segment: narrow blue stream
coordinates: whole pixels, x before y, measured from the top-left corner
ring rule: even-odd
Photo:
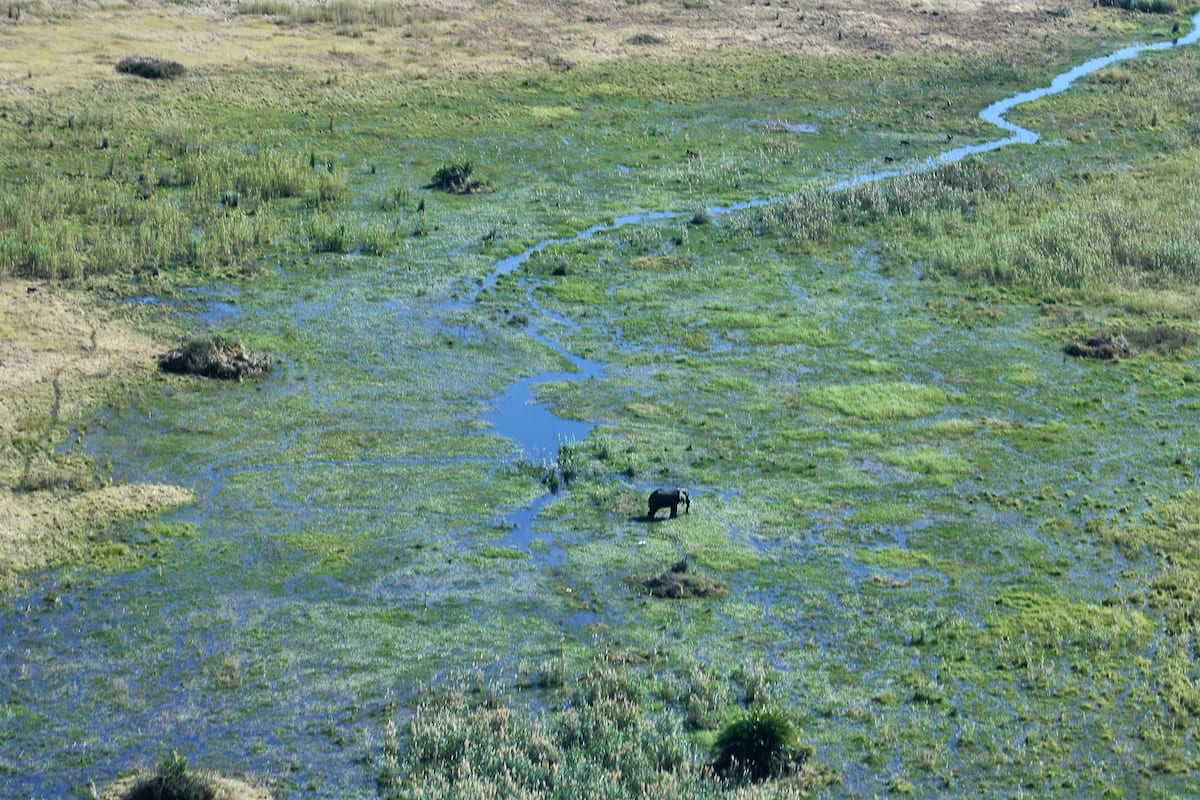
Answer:
[[[1017,144],[1036,144],[1040,138],[1038,133],[1009,121],[1005,115],[1018,106],[1067,91],[1079,80],[1116,63],[1133,59],[1141,54],[1190,45],[1200,40],[1200,11],[1192,17],[1192,29],[1188,34],[1175,40],[1131,45],[1109,54],[1091,59],[1054,77],[1048,85],[1012,95],[989,105],[979,113],[978,118],[1005,131],[1008,135],[981,143],[952,148],[933,157],[894,169],[857,174],[831,183],[821,191],[835,192],[877,181],[930,171],[941,166]],[[585,380],[598,376],[603,370],[603,365],[571,353],[561,344],[542,335],[540,326],[534,321],[528,331],[535,338],[571,362],[574,372],[549,371],[515,382],[496,402],[496,411],[488,417],[497,432],[517,443],[523,452],[530,454],[552,454],[562,442],[583,438],[591,427],[588,423],[561,419],[537,402],[534,394],[537,384],[565,380]],[[545,240],[497,263],[484,280],[472,300],[483,290],[495,287],[500,277],[513,273],[534,255],[552,246],[582,241],[623,228],[687,219],[694,211],[652,211],[616,217],[611,223],[594,225],[573,236]],[[768,198],[757,198],[708,209],[710,216],[716,218],[793,199],[796,195],[781,195]],[[547,316],[554,316],[528,293],[527,298],[532,311]],[[556,321],[571,324],[559,316]]]

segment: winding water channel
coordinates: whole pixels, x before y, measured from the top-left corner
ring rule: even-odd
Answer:
[[[991,104],[979,113],[978,117],[1009,134],[986,142],[950,148],[931,158],[895,169],[862,173],[833,182],[823,190],[831,192],[924,171],[1017,144],[1033,145],[1040,140],[1039,134],[1009,121],[1005,115],[1018,106],[1067,91],[1079,80],[1117,63],[1135,58],[1141,54],[1191,45],[1200,40],[1200,16],[1199,12],[1192,20],[1192,30],[1186,35],[1171,41],[1132,45],[1089,60],[1058,75],[1046,86],[1017,93]],[[585,424],[549,416],[538,421],[533,418],[549,412],[534,401],[530,389],[540,383],[565,379],[584,380],[596,376],[604,366],[571,353],[559,343],[542,336],[535,324],[530,334],[572,362],[575,373],[548,373],[524,379],[510,387],[498,404],[497,412],[489,418],[498,431],[530,453],[553,452],[556,443],[582,437],[590,427]],[[623,228],[688,218],[690,211],[656,211],[617,217],[611,224],[595,225],[573,236],[542,241],[498,263],[484,281],[483,288],[494,287],[499,277],[515,272],[531,257],[551,246],[585,240]],[[713,218],[789,200],[789,196],[752,199],[724,206],[712,206],[709,211]],[[531,309],[536,314],[565,322],[537,302],[530,290],[526,296]],[[546,421],[554,424],[548,431]]]
[[[0,702],[21,708],[21,719],[0,720],[0,725],[19,725],[17,738],[0,737],[11,765],[35,764],[35,768],[0,772],[0,795],[17,798],[76,796],[97,773],[96,764],[150,764],[162,743],[182,749],[199,762],[268,774],[286,773],[295,797],[310,796],[309,785],[331,793],[370,794],[371,771],[357,762],[378,734],[378,719],[367,714],[362,697],[378,690],[370,681],[376,660],[356,639],[360,607],[375,616],[397,588],[386,576],[359,587],[342,586],[319,571],[291,575],[278,595],[266,596],[251,587],[272,582],[273,534],[292,535],[314,520],[334,526],[338,517],[350,515],[379,536],[398,537],[412,511],[400,501],[365,504],[350,485],[339,485],[336,507],[326,507],[321,476],[336,468],[375,482],[381,466],[398,485],[438,466],[417,455],[388,452],[373,460],[349,456],[282,470],[269,449],[234,455],[238,441],[210,443],[205,475],[179,475],[180,464],[142,468],[137,455],[120,453],[120,434],[92,433],[92,448],[112,456],[118,479],[186,483],[203,497],[197,509],[181,511],[175,518],[193,524],[201,536],[237,542],[246,585],[219,585],[200,569],[184,584],[165,585],[142,573],[101,577],[86,598],[59,591],[52,575],[25,598],[6,605],[0,635]],[[588,381],[604,375],[605,364],[574,354],[547,330],[570,330],[573,324],[536,300],[533,286],[525,286],[527,334],[568,364],[518,381],[490,401],[484,423],[533,459],[553,459],[561,444],[588,436],[591,422],[560,419],[534,397],[539,384]],[[825,187],[829,191],[918,172],[1012,145],[1037,143],[1039,134],[1009,122],[1005,115],[1018,105],[1066,91],[1080,78],[1143,53],[1191,45],[1200,39],[1200,12],[1189,34],[1172,42],[1133,45],[1076,66],[1042,87],[1017,93],[984,109],[979,116],[1005,133],[992,141],[949,149],[934,157],[895,169],[848,176]],[[494,265],[462,309],[546,248],[599,236],[625,228],[680,221],[693,212],[659,211],[627,215],[570,236],[543,241]],[[344,638],[332,655],[270,640],[271,621],[295,614],[310,615],[313,625],[344,625]],[[386,362],[414,355],[420,348],[396,342],[371,366],[381,379],[360,391],[375,394],[371,424],[386,434],[388,416],[407,400],[388,388]],[[503,543],[525,549],[537,541],[540,499],[503,516],[510,529]],[[296,317],[331,327],[350,325],[336,296],[322,303],[297,304]],[[335,597],[353,611],[332,624],[319,610],[290,608],[288,595],[302,596],[316,604]],[[280,501],[276,518],[251,522],[253,509],[309,490],[311,508]],[[399,635],[378,645],[433,659],[417,635]],[[390,310],[390,323],[428,325],[440,310]],[[789,199],[769,196],[708,209],[714,218]],[[491,456],[472,456],[465,447],[455,466],[476,469],[483,480],[494,467]],[[275,446],[286,450],[306,435],[302,429],[282,432]],[[118,661],[93,650],[97,643],[137,655]],[[265,675],[268,693],[242,697],[242,688]],[[140,420],[140,435],[157,435],[156,421]],[[253,393],[234,413],[254,417]],[[282,665],[246,652],[281,652]],[[323,397],[332,413],[348,397]],[[175,596],[205,598],[194,610]],[[470,414],[479,398],[465,398],[462,414]],[[322,672],[326,660],[342,665],[333,675]],[[468,625],[470,610],[448,610]],[[542,563],[553,566],[556,553],[550,547]],[[204,673],[199,685],[189,676]],[[226,549],[215,556],[234,558]]]

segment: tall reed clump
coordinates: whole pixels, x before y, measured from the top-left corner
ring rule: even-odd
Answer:
[[[1200,283],[1200,199],[1193,190],[1200,173],[1200,157],[1174,160],[1170,168],[1155,169],[1151,175],[1111,174],[1048,203],[1043,200],[1050,190],[1033,188],[1006,200],[988,214],[988,222],[971,231],[971,237],[948,239],[940,243],[929,265],[932,273],[961,279],[1046,290],[1061,289],[1100,291],[1188,287]]]
[[[397,27],[408,23],[411,17],[398,2],[363,2],[359,0],[333,0],[327,3],[290,2],[286,0],[243,0],[237,4],[237,14],[271,17],[280,24],[291,25],[318,24],[329,24],[337,26],[355,26]]]
[[[968,217],[981,199],[998,195],[1009,188],[1010,182],[1003,172],[995,168],[973,162],[954,162],[928,171],[860,184],[835,191],[817,191],[735,215],[730,226],[735,232],[782,236],[797,242],[820,242],[828,240],[839,227],[846,225],[868,225],[894,218],[906,218],[921,214],[950,214],[960,218]]]
[[[419,702],[402,732],[394,726],[388,728],[381,761],[380,784],[386,798],[515,797],[604,797],[608,798],[683,797],[700,799],[726,797],[728,776],[719,774],[694,753],[676,709],[652,709],[665,690],[658,681],[637,676],[624,668],[598,667],[583,676],[545,711],[537,714],[514,707],[517,698],[490,688],[457,687],[432,693]],[[787,759],[775,759],[770,778],[789,774],[782,763],[797,763],[812,753],[794,741],[795,729],[788,728]],[[831,781],[827,772],[815,768],[796,783],[797,795]]]
[[[70,280],[130,271],[161,273],[181,269],[218,274],[232,267],[246,267],[260,258],[265,248],[299,242],[300,208],[327,209],[346,202],[351,191],[344,177],[327,169],[313,170],[303,156],[277,149],[187,139],[151,144],[145,152],[124,152],[99,158],[93,152],[67,152],[68,146],[59,144],[54,155],[70,165],[32,166],[0,194],[0,277]]]

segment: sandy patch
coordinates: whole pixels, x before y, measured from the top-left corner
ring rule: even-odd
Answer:
[[[840,0],[836,5],[795,0],[647,0],[637,3],[602,0],[412,0],[389,4],[385,22],[372,22],[370,0],[345,5],[362,13],[353,21],[281,25],[281,18],[237,13],[251,2],[104,4],[47,0],[15,20],[0,17],[0,91],[24,93],[114,79],[114,65],[125,56],[142,55],[177,60],[193,71],[236,66],[285,67],[304,72],[335,72],[343,68],[415,79],[449,74],[468,75],[543,66],[563,67],[629,58],[681,58],[723,51],[774,52],[814,55],[848,55],[915,50],[961,53],[1032,46],[1046,35],[1084,29],[1095,21],[1092,4],[1071,0],[1049,5],[1029,0]],[[1070,14],[1046,13],[1069,8]]]
[[[192,492],[174,486],[134,485],[76,490],[58,483],[69,484],[70,468],[57,463],[51,452],[66,423],[101,398],[109,382],[147,374],[154,369],[155,355],[163,349],[75,295],[47,285],[17,281],[0,281],[0,584],[9,581],[16,573],[60,563],[81,552],[84,538],[114,518],[152,513],[193,501]],[[48,489],[22,491],[32,475],[53,474],[66,471],[67,478],[46,481]]]

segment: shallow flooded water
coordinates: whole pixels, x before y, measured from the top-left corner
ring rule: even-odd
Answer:
[[[1195,475],[1171,471],[1165,455],[1190,447],[1181,391],[1143,389],[1126,375],[1068,361],[1039,337],[1029,309],[997,308],[986,332],[958,325],[954,315],[973,311],[917,281],[886,275],[867,251],[855,250],[840,264],[775,264],[767,244],[745,256],[793,271],[789,307],[824,321],[820,334],[799,330],[762,388],[740,376],[766,370],[750,358],[751,337],[713,344],[702,359],[659,343],[688,325],[666,306],[663,329],[635,329],[636,320],[566,313],[525,268],[536,254],[590,242],[613,243],[633,228],[677,229],[690,213],[661,211],[625,216],[570,236],[543,241],[495,264],[462,302],[419,296],[399,272],[311,280],[299,298],[291,287],[246,289],[256,295],[200,302],[199,319],[289,344],[295,356],[265,383],[224,386],[170,382],[134,407],[106,412],[85,434],[89,451],[110,460],[115,481],[164,481],[195,489],[200,501],[158,520],[121,526],[115,536],[167,555],[134,572],[46,574],[25,595],[5,597],[0,637],[5,760],[0,786],[9,797],[69,797],[170,747],[205,767],[268,777],[281,797],[373,795],[371,753],[396,695],[455,666],[541,658],[635,614],[647,633],[628,633],[632,642],[668,640],[676,629],[738,630],[742,647],[783,668],[835,684],[834,668],[868,682],[910,659],[920,669],[920,651],[882,652],[861,620],[873,614],[900,629],[931,621],[948,595],[981,596],[1013,582],[1015,565],[1063,562],[1074,545],[1056,529],[1038,530],[1019,507],[1006,512],[970,498],[992,491],[1012,492],[1014,503],[1053,506],[1044,516],[1100,517],[1145,500],[1127,488],[1137,479],[1166,489],[1186,485]],[[613,424],[618,414],[654,421],[685,413],[743,438],[719,437],[701,447],[660,435],[653,447],[691,458],[697,503],[685,527],[636,522],[647,486],[678,477],[682,468],[659,453],[640,452],[620,512],[599,512],[582,498],[548,493],[536,467]],[[666,612],[611,598],[614,572],[675,558],[682,549],[729,568],[742,593],[710,622],[665,617]],[[882,368],[896,391],[935,395],[925,415],[939,423],[952,452],[902,452],[865,424],[844,421],[837,392],[794,398],[799,375],[835,387]],[[838,179],[830,190],[905,174],[1038,138],[1002,118],[1015,105],[1062,91],[1089,72],[1173,43],[1158,43],[1099,58],[984,110],[1009,136],[949,150],[928,162]],[[743,493],[737,468],[720,464],[720,448],[758,450],[782,464],[764,509]],[[956,574],[962,532],[1005,544],[991,572]],[[1074,384],[1103,408],[1103,418],[1080,431],[1064,431]],[[905,616],[860,586],[875,579],[908,583],[916,597]],[[1098,597],[1127,564],[1103,563],[1086,574]],[[760,198],[708,209],[714,220],[783,199]],[[787,402],[797,407],[795,430],[765,424]],[[508,316],[489,316],[493,296],[518,297]],[[722,391],[739,392],[739,406],[722,408]],[[969,625],[987,610],[959,605]],[[695,306],[695,315],[732,311]]]

